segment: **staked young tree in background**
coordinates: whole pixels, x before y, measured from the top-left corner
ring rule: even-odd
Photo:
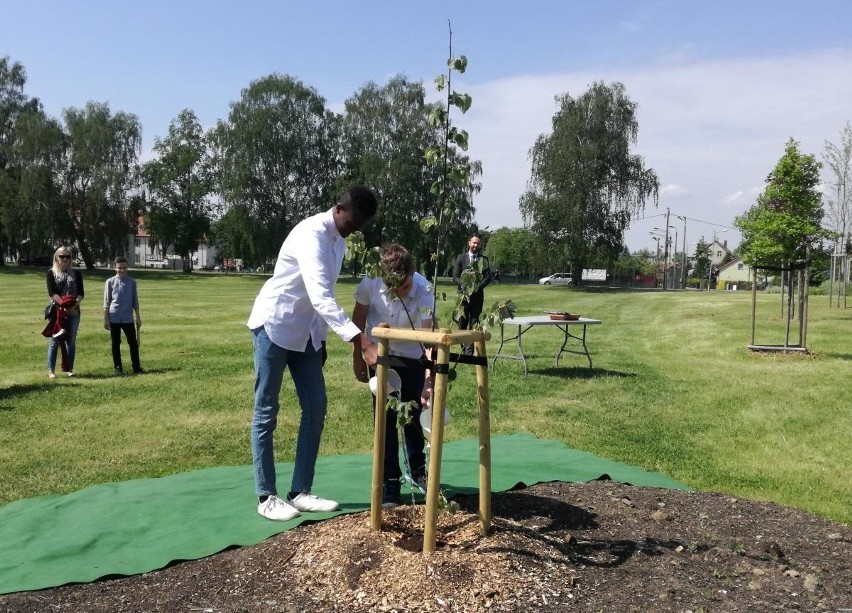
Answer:
[[[141,124],[135,115],[123,112],[111,113],[107,103],[88,102],[84,109],[69,108],[63,111],[67,143],[60,182],[63,211],[67,222],[73,226],[76,245],[87,268],[94,268],[96,260],[109,261],[113,256],[125,252],[127,236],[135,221],[131,193],[137,170],[137,163],[141,142]]]
[[[638,136],[637,105],[629,99],[622,83],[595,82],[588,91],[576,99],[566,94],[557,98],[559,107],[552,121],[552,133],[540,135],[530,151],[532,166],[527,192],[520,199],[520,209],[524,220],[545,245],[565,245],[574,278],[580,280],[585,263],[592,258],[616,259],[622,250],[623,238],[632,214],[643,210],[647,199],[657,203],[659,182],[654,170],[645,167],[643,158],[629,151]]]
[[[819,190],[821,165],[812,154],[801,154],[796,141],[791,138],[785,146],[785,152],[767,178],[767,186],[754,205],[744,214],[736,218],[734,223],[743,235],[739,248],[743,262],[752,267],[780,270],[786,278],[787,296],[786,312],[787,322],[784,346],[790,345],[790,322],[794,316],[794,287],[798,287],[798,346],[806,351],[807,323],[808,270],[813,249],[830,234],[821,227],[824,214],[821,194]],[[752,345],[755,337],[754,305],[752,311]],[[782,313],[784,308],[784,298],[782,293]]]
[[[309,88],[293,77],[274,74],[252,82],[243,92],[240,100],[232,103],[227,122],[219,122],[213,134],[219,189],[226,210],[239,206],[251,223],[242,230],[251,233],[251,253],[243,256],[259,264],[268,263],[274,259],[284,238],[299,221],[330,206],[335,196],[333,191],[341,172],[342,162],[340,117],[326,108],[324,99],[313,88]]]
[[[191,254],[208,235],[214,210],[210,195],[214,186],[213,163],[206,137],[194,112],[185,108],[170,124],[168,134],[165,138],[155,140],[154,151],[158,157],[144,165],[142,174],[148,189],[148,208],[145,220],[146,231],[160,244],[173,247],[175,253],[182,256],[188,267],[192,268]]]

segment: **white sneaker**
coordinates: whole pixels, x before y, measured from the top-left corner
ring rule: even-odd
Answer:
[[[307,493],[302,493],[293,498],[288,498],[287,503],[300,511],[307,512],[327,512],[339,509],[339,504],[335,501],[321,498],[317,496]]]
[[[301,512],[275,495],[270,495],[266,501],[258,504],[258,513],[268,519],[278,521],[287,521],[299,516]]]

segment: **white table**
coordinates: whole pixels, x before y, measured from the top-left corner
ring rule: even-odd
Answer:
[[[528,377],[528,363],[522,347],[522,338],[525,333],[536,326],[554,326],[563,332],[563,342],[559,350],[556,354],[556,366],[558,366],[560,357],[564,353],[573,353],[586,356],[592,369],[592,360],[586,342],[586,332],[588,326],[602,324],[601,320],[582,317],[576,320],[555,320],[546,315],[539,316],[526,316],[504,319],[500,327],[500,344],[495,355],[493,356],[492,367],[496,366],[496,361],[501,358],[519,360],[524,363],[524,377]],[[507,354],[502,352],[505,343],[517,339],[518,354]],[[578,350],[566,349],[571,338],[580,343],[583,351]],[[506,337],[504,329],[508,326],[517,326],[517,332],[514,336]],[[568,330],[573,326],[582,326],[582,334],[573,334]]]

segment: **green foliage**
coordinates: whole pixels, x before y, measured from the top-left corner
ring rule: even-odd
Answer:
[[[450,29],[450,57],[447,62],[448,72],[436,78],[435,83],[439,91],[446,91],[445,106],[433,106],[429,114],[428,123],[440,131],[438,142],[423,153],[427,164],[437,175],[430,188],[430,192],[439,198],[439,209],[436,216],[437,224],[429,219],[423,223],[429,228],[437,226],[436,246],[431,258],[435,263],[435,278],[437,278],[442,254],[442,241],[446,239],[444,232],[449,229],[464,224],[465,220],[460,214],[458,194],[472,194],[480,190],[480,186],[472,183],[472,178],[481,171],[478,163],[472,168],[456,153],[456,148],[467,149],[468,137],[466,132],[458,130],[451,122],[451,108],[456,107],[464,114],[470,107],[473,101],[469,95],[457,92],[452,89],[452,72],[462,73],[466,70],[467,60],[465,56],[453,57],[452,52],[452,33]]]
[[[96,260],[109,261],[113,256],[125,253],[127,236],[132,230],[136,215],[130,190],[136,180],[135,172],[141,143],[141,125],[137,116],[122,112],[112,113],[107,104],[88,102],[84,109],[68,108],[63,113],[68,144],[61,177],[61,190],[67,218],[75,230],[75,241],[87,268],[93,268]]]
[[[527,228],[504,228],[498,229],[491,233],[486,244],[484,252],[489,258],[493,270],[500,270],[502,274],[530,276],[541,269],[542,262],[538,258],[541,250],[537,240],[532,231]]]
[[[699,240],[696,246],[696,249],[693,255],[694,261],[694,274],[696,278],[706,280],[710,271],[710,253],[711,245],[705,241],[703,235]]]
[[[635,144],[638,132],[637,105],[628,98],[623,84],[595,82],[586,93],[576,99],[565,93],[558,100],[559,108],[554,116],[552,133],[540,135],[530,151],[532,162],[530,189],[522,196],[520,204],[522,215],[538,237],[546,244],[566,246],[575,279],[579,279],[586,262],[593,257],[613,260],[618,257],[631,214],[641,211],[649,198],[657,202],[659,183],[654,171],[645,167],[643,158],[630,152],[630,145]]]
[[[20,136],[21,117],[28,112],[40,112],[39,104],[30,101],[24,93],[24,88],[26,81],[26,72],[22,64],[12,61],[8,56],[0,57],[0,266],[5,261],[3,257],[8,253],[12,245],[18,245],[27,237],[23,227],[33,219],[25,213],[32,207],[20,207],[21,175],[29,166],[18,151],[16,145],[22,142]]]
[[[252,223],[241,232],[251,231],[251,240],[241,242],[253,249],[246,259],[265,263],[273,260],[287,234],[299,221],[328,207],[333,197],[333,189],[342,169],[341,128],[339,116],[327,109],[323,98],[313,89],[292,77],[273,74],[252,82],[243,92],[240,100],[232,104],[227,122],[219,122],[212,136],[219,181],[219,191],[227,209],[238,205]]]
[[[743,261],[750,266],[780,267],[791,262],[809,259],[810,252],[827,233],[822,227],[823,209],[819,190],[821,164],[811,155],[804,155],[799,152],[797,141],[790,139],[785,147],[785,152],[767,179],[767,186],[754,205],[743,215],[736,218],[735,223],[742,233],[743,238],[739,248]]]
[[[255,266],[262,266],[265,262],[265,256],[261,255],[260,250],[255,246],[256,230],[248,207],[241,204],[233,204],[219,219],[212,223],[209,243],[217,248],[217,258],[225,258],[242,257],[246,263]]]
[[[440,176],[437,168],[424,163],[424,159],[435,161],[441,156],[440,139],[444,136],[440,126],[433,125],[430,117],[441,106],[425,103],[425,91],[422,83],[412,83],[402,76],[396,76],[382,87],[370,81],[345,102],[346,112],[343,118],[343,151],[346,162],[341,184],[361,183],[371,186],[378,194],[379,208],[375,217],[364,229],[365,241],[371,245],[397,242],[406,246],[419,268],[431,262],[432,250],[429,237],[424,236],[422,219],[438,218],[442,207],[440,198],[431,189]],[[472,191],[456,187],[450,189],[448,196],[455,204],[459,226],[447,228],[448,240],[462,240],[465,227],[473,218]],[[471,177],[479,174],[479,165],[454,151],[453,158],[462,172]]]
[[[435,79],[436,88],[440,91],[446,90],[446,103],[444,107],[433,106],[428,119],[429,124],[443,131],[443,136],[436,145],[425,150],[424,157],[428,165],[437,170],[438,176],[429,191],[440,199],[440,208],[437,218],[430,216],[421,220],[421,227],[425,232],[437,227],[435,250],[430,259],[435,262],[434,278],[438,278],[443,252],[443,242],[454,228],[463,228],[459,204],[461,200],[457,194],[472,194],[480,188],[472,182],[473,177],[481,171],[478,164],[472,166],[464,163],[465,158],[457,156],[455,149],[468,150],[468,133],[451,124],[451,110],[454,106],[464,114],[471,108],[472,96],[452,90],[452,72],[463,73],[467,67],[467,58],[463,56],[453,57],[452,52],[452,32],[450,28],[450,57],[447,62],[448,72]],[[480,260],[462,272],[460,292],[456,299],[451,320],[458,321],[465,303],[473,292],[477,290],[483,279],[484,260]],[[502,320],[501,313],[512,312],[510,301],[481,314],[476,326],[491,325]],[[437,303],[437,285],[434,285],[435,301]]]
[[[208,148],[208,144],[196,115],[190,109],[184,109],[170,124],[167,138],[155,140],[154,151],[158,157],[144,165],[143,174],[149,191],[148,196],[149,206],[145,220],[146,231],[164,247],[173,246],[175,253],[180,254],[191,267],[190,253],[196,250],[199,244],[209,233],[214,208],[209,198],[214,186],[212,158]]]

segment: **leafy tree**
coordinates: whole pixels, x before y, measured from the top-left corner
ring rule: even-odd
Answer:
[[[655,275],[656,270],[655,255],[645,248],[633,254],[632,254],[625,248],[620,255],[614,266],[615,271],[621,271],[622,275],[627,274],[639,274],[649,276]]]
[[[341,118],[325,107],[325,101],[317,92],[291,77],[274,74],[252,82],[243,92],[240,100],[232,104],[227,122],[219,122],[213,135],[221,195],[226,206],[241,206],[252,221],[251,259],[262,261],[272,260],[289,231],[301,220],[328,207],[342,166],[340,142]]]
[[[254,245],[255,229],[247,207],[241,204],[237,204],[230,207],[224,215],[212,224],[209,243],[216,247],[218,253],[217,257],[220,261],[225,258],[242,257],[249,264],[253,266],[265,266],[265,258],[261,257]]]
[[[28,245],[29,249],[42,250],[34,245],[45,246],[45,233],[34,226],[42,212],[22,201],[22,182],[32,179],[25,176],[28,163],[23,150],[30,142],[23,137],[24,124],[31,122],[36,117],[44,117],[38,99],[29,98],[24,92],[26,73],[24,66],[18,62],[12,62],[8,56],[0,57],[0,266],[5,265],[5,255],[12,255],[18,246]]]
[[[107,104],[89,102],[84,109],[68,108],[63,113],[68,144],[61,179],[62,198],[66,220],[72,225],[77,245],[87,268],[92,268],[96,260],[106,260],[125,251],[127,235],[135,221],[133,208],[129,193],[136,175],[137,162],[141,141],[141,126],[137,116],[122,112],[112,114]]]
[[[530,151],[532,166],[528,190],[521,198],[520,207],[524,220],[542,240],[551,245],[565,245],[575,279],[580,279],[585,263],[592,257],[616,259],[622,247],[624,232],[628,227],[631,214],[642,210],[649,197],[657,204],[659,182],[654,171],[645,167],[642,157],[631,153],[629,146],[637,141],[638,125],[636,117],[637,104],[628,99],[623,84],[595,82],[586,93],[576,99],[567,94],[557,97],[559,108],[553,118],[552,133],[540,135]]]
[[[174,252],[182,256],[189,267],[192,267],[190,255],[209,232],[213,208],[209,197],[213,187],[213,175],[212,158],[200,124],[193,111],[185,108],[169,126],[168,136],[164,139],[156,139],[154,149],[159,157],[144,165],[143,173],[148,189],[149,206],[145,222],[148,233],[164,246],[173,245]]]
[[[808,260],[811,249],[827,234],[822,228],[823,211],[820,192],[816,189],[820,182],[820,164],[813,155],[800,154],[797,141],[790,139],[785,147],[785,152],[767,179],[767,186],[754,205],[743,215],[736,218],[735,223],[742,233],[740,248],[743,261],[750,266],[765,267],[781,267],[792,262]]]
[[[486,243],[485,254],[489,257],[492,270],[500,270],[501,275],[529,276],[538,271],[536,257],[538,247],[536,238],[528,228],[504,228],[496,229],[491,235]]]
[[[382,87],[370,81],[345,103],[346,111],[343,120],[343,145],[346,161],[342,183],[363,183],[371,186],[377,193],[380,205],[376,216],[364,232],[365,243],[373,245],[394,241],[405,244],[417,262],[422,265],[429,262],[432,250],[420,228],[419,221],[426,216],[438,216],[439,199],[429,188],[438,178],[435,169],[423,162],[426,148],[438,146],[441,132],[428,122],[429,114],[440,109],[439,104],[425,104],[425,91],[422,83],[412,83],[399,74]],[[461,187],[450,187],[457,205],[456,218],[460,223],[448,229],[447,240],[451,243],[464,242],[473,216],[472,194],[479,190],[479,183],[470,183]],[[479,162],[472,162],[452,149],[449,153],[460,166],[465,166],[470,177],[475,177],[482,172]]]
[[[67,243],[73,242],[75,232],[63,205],[59,181],[65,157],[66,139],[61,126],[56,120],[49,118],[39,109],[22,113],[17,121],[17,137],[12,152],[17,182],[12,189],[16,197],[5,207],[8,233],[13,244],[21,244],[21,255],[33,256],[50,254],[57,242]]]
[[[710,253],[711,245],[705,241],[704,237],[702,235],[697,244],[693,257],[694,261],[693,276],[699,279],[707,279],[710,272],[710,262],[711,264]]]

